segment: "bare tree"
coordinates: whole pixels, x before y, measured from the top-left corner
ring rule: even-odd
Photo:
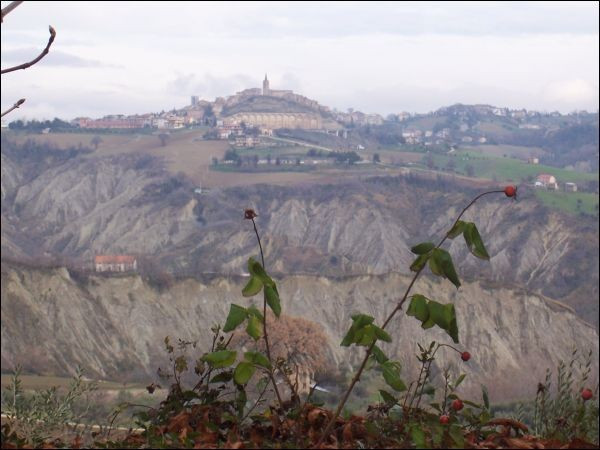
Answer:
[[[166,146],[167,140],[169,139],[170,135],[169,133],[160,133],[158,136],[158,137],[161,142],[162,147]]]
[[[90,142],[94,147],[95,150],[97,150],[98,146],[103,142],[102,138],[99,136],[97,135],[93,137]]]
[[[1,75],[14,71],[27,69],[37,63],[49,53],[49,50],[56,36],[56,32],[52,26],[49,26],[50,37],[46,46],[38,56],[31,61],[5,69],[1,69]],[[21,1],[14,1],[1,10],[1,21],[3,24],[4,17],[11,12],[23,2]],[[21,106],[26,100],[24,97],[16,102],[13,106],[1,114],[2,117]]]

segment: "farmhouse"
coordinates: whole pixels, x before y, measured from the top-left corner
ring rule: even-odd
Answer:
[[[556,178],[552,175],[548,174],[539,174],[536,179],[535,186],[544,187],[547,189],[558,189],[558,186]]]
[[[95,272],[118,272],[137,271],[137,261],[135,257],[130,255],[95,255]]]

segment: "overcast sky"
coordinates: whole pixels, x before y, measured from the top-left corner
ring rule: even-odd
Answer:
[[[58,33],[49,55],[32,68],[2,75],[2,110],[9,108],[18,98],[27,97],[27,103],[6,118],[100,117],[105,114],[154,112],[187,105],[192,94],[208,100],[260,85],[267,72],[273,89],[291,89],[331,107],[386,114],[399,111],[426,112],[455,103],[491,105],[552,111],[597,110],[599,101],[599,2],[531,2],[329,3],[310,3],[108,2],[25,2],[5,18],[2,28],[2,68],[35,58],[48,40],[48,24],[54,27]]]

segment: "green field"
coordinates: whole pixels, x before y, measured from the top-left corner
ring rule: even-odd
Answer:
[[[448,162],[453,160],[455,165],[455,171],[466,174],[468,165],[472,166],[474,171],[474,176],[482,178],[495,179],[499,181],[525,181],[529,178],[533,179],[538,175],[542,173],[547,173],[556,176],[558,183],[571,182],[576,182],[598,180],[598,173],[584,173],[572,171],[544,165],[533,165],[516,159],[488,156],[484,156],[470,152],[461,151],[451,155],[432,155],[435,165],[441,168],[447,167]]]
[[[554,208],[573,214],[578,214],[582,212],[586,214],[594,215],[598,214],[599,195],[594,193],[576,192],[571,192],[549,191],[542,189],[537,189],[536,194],[537,198],[541,200],[543,204],[549,207]]]

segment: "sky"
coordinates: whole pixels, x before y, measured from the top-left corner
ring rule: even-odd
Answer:
[[[49,24],[58,32],[48,56],[31,68],[2,75],[1,94],[2,112],[22,97],[28,100],[6,120],[98,117],[109,114],[134,114],[180,108],[189,104],[191,94],[212,102],[216,96],[227,96],[245,88],[260,87],[267,72],[272,89],[290,89],[337,110],[352,109],[385,115],[399,112],[426,113],[455,103],[480,104],[566,113],[576,110],[598,111],[599,96],[599,2],[334,2],[99,2],[25,2],[6,16],[1,27],[2,69],[33,59],[47,45]]]

